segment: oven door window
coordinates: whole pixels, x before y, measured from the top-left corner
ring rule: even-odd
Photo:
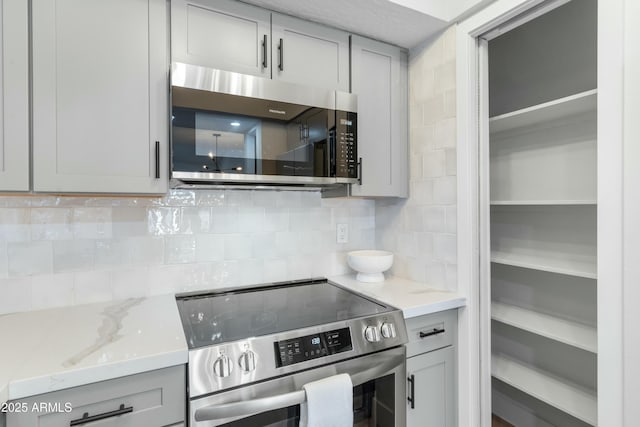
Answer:
[[[395,375],[391,374],[354,387],[353,393],[354,427],[395,427],[395,414],[394,409],[396,400],[395,391]],[[226,427],[298,427],[300,423],[300,406],[296,405],[255,415],[222,425]]]

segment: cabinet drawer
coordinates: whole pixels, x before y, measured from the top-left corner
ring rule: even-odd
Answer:
[[[7,418],[7,427],[64,427],[73,425],[106,427],[165,426],[183,422],[185,418],[186,382],[184,365],[144,373],[34,396],[16,401],[27,405],[28,411],[24,413],[8,413]],[[81,420],[86,413],[88,417],[105,415],[104,419],[89,418],[96,421],[84,423],[75,420]],[[70,412],[65,412],[65,408],[70,408]]]
[[[407,357],[431,351],[455,344],[457,333],[457,310],[449,310],[447,311],[406,319],[406,323],[409,341],[406,345],[407,349]]]

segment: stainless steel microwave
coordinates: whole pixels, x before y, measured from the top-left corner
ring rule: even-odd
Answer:
[[[234,184],[316,186],[356,183],[359,174],[358,165],[356,96],[350,94],[285,83],[263,78],[179,63],[173,63],[172,68],[172,179],[174,187],[208,184]]]

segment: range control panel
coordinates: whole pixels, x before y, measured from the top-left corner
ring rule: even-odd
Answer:
[[[276,367],[280,367],[287,366],[321,357],[352,350],[353,348],[349,327],[340,329],[281,341],[274,342]]]

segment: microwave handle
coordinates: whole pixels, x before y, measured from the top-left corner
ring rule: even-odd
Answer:
[[[246,416],[278,409],[301,404],[306,401],[306,394],[304,390],[299,390],[293,392],[261,398],[244,401],[240,401],[216,405],[207,406],[196,410],[194,416],[195,420],[199,422],[223,419],[233,417]],[[353,386],[356,386],[377,378],[398,367],[398,360],[394,360],[360,372],[351,375]]]

